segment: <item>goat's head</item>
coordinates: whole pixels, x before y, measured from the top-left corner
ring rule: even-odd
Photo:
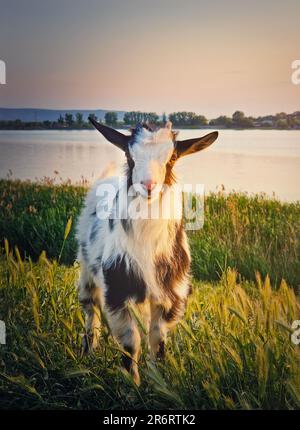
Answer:
[[[109,141],[124,151],[127,159],[129,179],[136,191],[146,198],[151,199],[157,196],[163,185],[171,185],[175,180],[172,169],[175,163],[180,157],[201,151],[212,144],[218,138],[218,132],[213,132],[206,135],[204,137],[185,140],[177,140],[177,133],[172,130],[172,124],[168,121],[165,127],[154,130],[146,125],[138,125],[132,130],[132,134],[128,136],[121,133],[96,121],[92,117],[88,118],[98,131]]]

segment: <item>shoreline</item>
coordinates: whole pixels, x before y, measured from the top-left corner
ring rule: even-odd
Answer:
[[[191,130],[227,130],[240,131],[246,130],[248,131],[255,130],[272,131],[270,130],[283,131],[300,131],[300,127],[298,128],[282,128],[262,127],[240,128],[235,127],[235,128],[231,127],[213,126],[207,125],[209,126],[174,126],[174,129]],[[69,128],[58,128],[52,127],[54,128],[38,127],[21,127],[19,128],[0,128],[0,132],[3,131],[93,131],[95,127]],[[131,126],[118,125],[114,126],[117,130],[130,130]]]

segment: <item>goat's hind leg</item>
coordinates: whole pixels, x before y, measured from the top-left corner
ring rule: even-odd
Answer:
[[[78,286],[79,297],[79,301],[83,308],[85,316],[85,327],[86,331],[82,340],[83,350],[84,354],[95,350],[98,344],[100,335],[101,319],[100,311],[101,307],[101,291],[99,287],[97,287],[89,276],[85,268],[82,269]]]

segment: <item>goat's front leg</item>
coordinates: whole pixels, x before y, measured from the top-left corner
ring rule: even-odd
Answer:
[[[83,347],[83,352],[86,353],[90,352],[96,348],[98,344],[99,340],[101,323],[100,317],[101,299],[101,291],[99,287],[96,287],[92,280],[89,277],[85,268],[82,268],[79,282],[78,287],[79,297],[79,301],[82,305],[85,316],[85,324],[86,332],[83,337],[82,341]]]
[[[114,310],[107,313],[108,322],[113,335],[118,341],[127,354],[123,356],[123,364],[126,370],[132,374],[135,384],[140,385],[140,380],[138,368],[138,364],[141,348],[141,337],[136,322],[133,320],[127,307],[125,307],[120,309]]]
[[[168,303],[161,304],[151,301],[151,320],[149,337],[151,352],[151,356],[154,358],[159,358],[163,359],[165,355],[165,345],[168,331],[174,327],[183,316],[186,308],[187,298],[191,291],[187,288],[183,288],[180,295],[173,291]]]

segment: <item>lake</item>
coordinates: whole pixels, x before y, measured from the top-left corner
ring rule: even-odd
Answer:
[[[220,130],[218,140],[209,148],[200,153],[182,158],[178,163],[178,171],[180,180],[185,183],[194,184],[199,183],[204,184],[206,192],[219,190],[223,184],[226,191],[234,190],[255,193],[263,192],[269,195],[274,195],[284,201],[293,201],[300,200],[300,131],[260,130]],[[82,177],[92,182],[99,176],[108,165],[114,164],[118,172],[122,172],[122,166],[124,162],[124,156],[121,151],[108,142],[95,130],[86,130],[82,131],[0,131],[0,177],[5,178],[11,169],[13,178],[28,179],[39,179],[45,176],[54,177],[56,171],[60,172],[55,176],[65,179],[69,178],[74,182],[80,181]],[[213,130],[185,130],[180,131],[179,138],[183,139],[201,136]]]

